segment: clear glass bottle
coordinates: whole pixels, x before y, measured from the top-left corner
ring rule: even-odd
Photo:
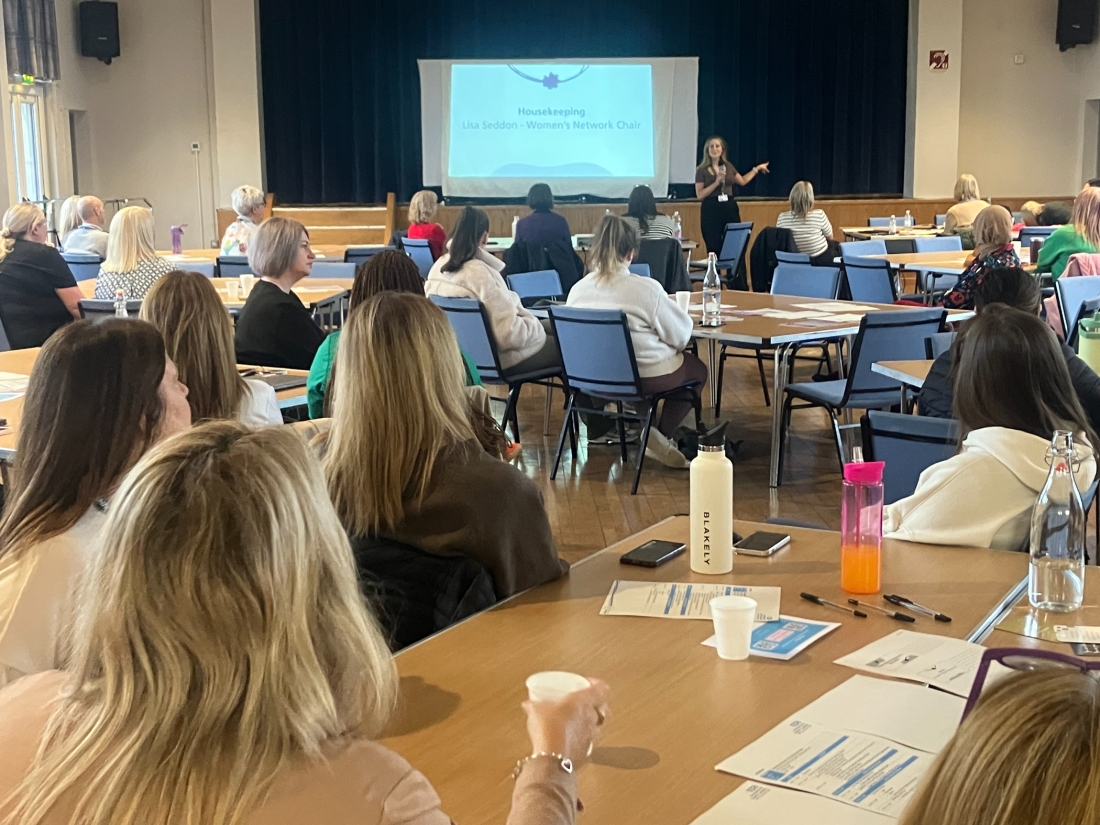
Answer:
[[[674,236],[675,240],[682,240],[682,222],[679,211],[675,211],[673,216]]]
[[[891,215],[889,225],[889,230],[890,234],[896,234],[897,230],[897,221],[895,215]]]
[[[854,594],[873,594],[881,590],[881,555],[884,488],[882,480],[885,462],[851,462],[844,466],[841,511],[841,586],[844,591]]]
[[[904,221],[904,226],[908,228],[913,226],[913,220],[910,210],[906,210]]]
[[[114,301],[114,313],[116,317],[124,318],[128,318],[127,302],[126,300],[124,291],[120,288],[116,293]]]
[[[715,253],[711,252],[708,256],[708,265],[706,274],[703,281],[702,290],[702,326],[721,326],[721,283],[717,270],[717,258]]]
[[[1068,431],[1055,431],[1048,455],[1050,469],[1046,482],[1036,501],[1032,514],[1030,540],[1029,603],[1034,607],[1057,612],[1071,612],[1082,605],[1085,568],[1085,515],[1073,472],[1073,434]]]

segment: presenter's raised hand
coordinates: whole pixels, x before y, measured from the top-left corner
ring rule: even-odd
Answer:
[[[765,162],[757,165],[755,168],[756,173],[768,174],[770,173],[769,164],[771,162]]]

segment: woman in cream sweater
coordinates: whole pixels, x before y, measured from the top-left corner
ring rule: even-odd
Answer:
[[[964,438],[958,454],[922,472],[915,493],[885,508],[883,530],[888,537],[924,543],[1021,550],[1029,532],[1032,507],[1048,476],[1047,453],[1055,430],[1072,431],[1078,462],[1074,474],[1078,488],[1083,491],[1094,482],[1097,466],[1091,447],[1097,441],[1072,385],[1066,364],[1051,328],[1035,315],[995,303],[985,308],[961,333],[955,370],[954,407]]]

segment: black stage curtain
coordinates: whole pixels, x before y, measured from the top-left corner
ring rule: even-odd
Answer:
[[[908,18],[907,0],[560,0],[541,4],[516,0],[421,1],[413,4],[381,0],[259,0],[264,132],[268,188],[284,203],[375,203],[392,190],[404,201],[422,186],[418,59],[478,59],[699,56],[699,140],[714,132],[727,138],[732,163],[742,170],[769,159],[773,173],[746,187],[745,196],[786,197],[794,181],[809,179],[819,194],[901,193],[903,180]]]

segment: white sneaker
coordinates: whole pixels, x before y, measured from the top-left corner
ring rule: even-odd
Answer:
[[[656,429],[652,429],[649,434],[649,439],[645,451],[646,457],[658,461],[667,467],[675,469],[688,469],[690,463],[671,440]]]

